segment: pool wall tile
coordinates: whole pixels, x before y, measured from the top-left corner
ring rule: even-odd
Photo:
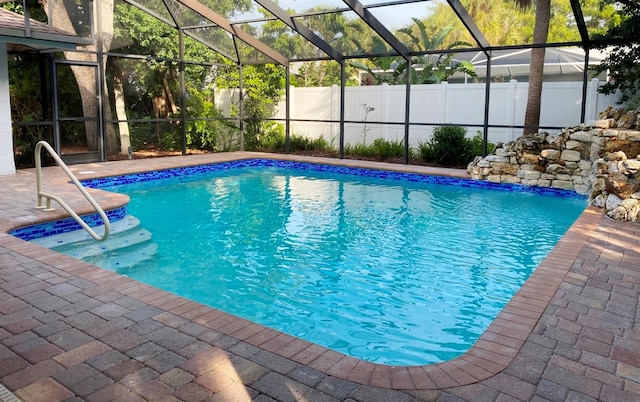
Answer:
[[[100,188],[172,178],[181,177],[204,173],[250,167],[272,167],[329,173],[362,177],[367,177],[403,181],[427,183],[513,192],[528,192],[543,195],[559,197],[585,197],[572,191],[556,188],[527,186],[519,184],[496,183],[460,178],[440,176],[434,176],[421,174],[363,168],[357,168],[333,165],[268,159],[246,159],[241,160],[162,170],[126,175],[107,177],[82,181],[83,185],[92,188]]]
[[[82,226],[72,218],[66,218],[64,219],[23,227],[9,231],[10,236],[11,235],[27,241],[35,239],[82,229]],[[127,206],[119,207],[105,212],[110,222],[114,222],[123,219],[127,214]],[[102,219],[98,213],[94,213],[81,216],[82,220],[91,227],[97,227],[103,225]]]
[[[91,179],[82,181],[83,185],[90,188],[102,188],[174,178],[184,177],[211,172],[231,170],[252,167],[271,167],[328,173],[361,177],[378,178],[387,180],[415,182],[501,191],[518,192],[527,192],[546,196],[563,197],[568,198],[573,197],[586,198],[570,190],[552,188],[527,186],[519,184],[496,183],[460,178],[430,175],[364,168],[357,168],[325,164],[256,158],[184,167]],[[30,240],[81,229],[80,225],[71,217],[66,219],[29,226],[13,230],[8,233],[24,240]],[[106,212],[111,222],[124,218],[127,213],[126,206]],[[82,216],[82,219],[92,227],[102,225],[99,215],[95,213]]]

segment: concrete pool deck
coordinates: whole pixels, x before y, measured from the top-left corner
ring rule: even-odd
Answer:
[[[191,301],[10,236],[6,232],[14,228],[64,217],[61,207],[51,213],[35,209],[35,173],[27,169],[12,175],[0,177],[0,385],[0,400],[49,401],[76,400],[99,401],[174,400],[197,401],[436,401],[583,400],[640,401],[640,225],[603,218],[598,209],[587,209],[471,349],[461,357],[445,363],[411,367],[393,367],[364,362],[278,332]],[[269,157],[465,177],[465,171],[356,161],[245,153],[227,153],[75,165],[70,168],[81,179],[254,157]],[[59,195],[81,213],[93,212],[57,166],[45,169],[45,190]],[[99,204],[109,210],[127,203],[126,196],[91,190]]]

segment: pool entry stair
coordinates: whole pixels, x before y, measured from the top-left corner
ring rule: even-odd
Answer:
[[[38,203],[37,208],[47,211],[51,211],[55,209],[51,206],[51,200],[56,201],[94,240],[103,241],[109,237],[110,231],[110,222],[105,212],[88,192],[62,160],[52,147],[45,141],[39,141],[35,147],[36,183],[36,188]],[[103,224],[103,236],[99,235],[60,197],[42,190],[42,174],[41,151],[43,147],[46,150],[85,198],[94,208],[102,220]]]
[[[107,240],[98,242],[82,229],[32,240],[32,242],[59,252],[112,271],[130,267],[154,257],[157,251],[157,244],[152,241],[152,233],[141,227],[138,219],[131,215],[127,215],[122,219],[111,223],[111,231],[110,236]]]

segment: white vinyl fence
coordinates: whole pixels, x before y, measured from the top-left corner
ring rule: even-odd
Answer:
[[[454,124],[467,126],[468,137],[472,137],[480,130],[484,120],[485,84],[451,84],[443,83],[434,85],[412,85],[410,97],[410,144],[415,145],[430,138],[434,126],[441,124]],[[369,143],[378,137],[390,140],[402,140],[404,136],[405,104],[405,85],[384,85],[378,86],[345,87],[345,143],[354,144],[364,142]],[[328,87],[302,88],[294,87],[290,88],[290,117],[294,120],[324,120],[330,122],[291,121],[291,133],[312,138],[323,137],[337,147],[339,139],[340,101],[340,90],[338,86]],[[544,84],[543,89],[540,126],[567,127],[580,124],[582,96],[582,82],[551,82]],[[523,124],[527,98],[528,83],[511,81],[503,83],[491,83],[490,92],[489,125],[511,126]],[[596,92],[600,82],[596,78],[588,83],[585,121],[597,120],[598,113],[610,106],[614,106],[618,98],[614,96],[605,96]],[[489,142],[506,142],[514,140],[522,134],[522,129],[489,127]],[[237,99],[237,93],[218,91],[216,100],[219,107],[227,114],[230,97]],[[285,120],[285,100],[279,104],[274,118]],[[557,133],[560,129],[548,129],[549,133]],[[365,107],[374,108],[366,114]],[[431,125],[418,125],[424,122]]]

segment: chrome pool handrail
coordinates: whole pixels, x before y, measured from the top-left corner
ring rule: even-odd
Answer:
[[[42,209],[45,211],[51,211],[55,209],[51,207],[51,200],[55,201],[68,213],[73,217],[80,226],[88,232],[91,237],[98,241],[103,241],[107,239],[110,233],[110,222],[105,212],[87,191],[51,146],[45,141],[39,141],[35,147],[36,180],[38,204],[36,208]],[[100,216],[104,224],[104,232],[102,236],[98,235],[72,208],[58,196],[42,191],[41,149],[44,147],[75,185]]]

